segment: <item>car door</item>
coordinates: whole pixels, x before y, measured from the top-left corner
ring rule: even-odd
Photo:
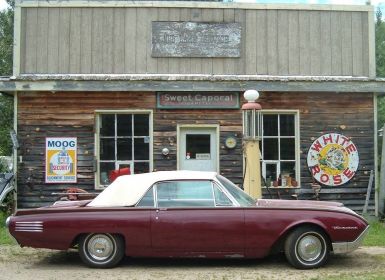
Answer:
[[[235,207],[230,202],[226,205],[220,206],[218,202],[220,198],[214,199],[220,195],[219,187],[209,180],[186,180],[184,181],[173,181],[161,182],[156,185],[156,196],[157,206],[151,216],[151,225],[152,245],[155,252],[162,253],[168,255],[182,255],[213,254],[217,255],[230,254],[234,254],[243,255],[244,245],[244,214],[243,209]]]

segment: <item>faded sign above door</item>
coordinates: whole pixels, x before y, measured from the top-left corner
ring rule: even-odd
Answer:
[[[157,92],[157,108],[166,109],[230,109],[239,109],[239,92]]]
[[[208,23],[186,22],[152,22],[152,57],[240,57],[241,35],[241,25],[238,23]]]

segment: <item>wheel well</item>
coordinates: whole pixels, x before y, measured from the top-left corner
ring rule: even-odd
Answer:
[[[297,224],[287,229],[274,244],[271,249],[270,254],[274,254],[279,253],[284,251],[284,245],[285,241],[291,232],[292,232],[298,228],[303,227],[311,227],[320,231],[325,235],[330,250],[332,250],[331,241],[329,234],[319,225],[312,223],[300,223],[302,224]]]
[[[79,245],[80,238],[86,235],[93,233],[94,232],[90,232],[86,233],[79,233],[73,240],[70,247],[73,248],[77,246],[78,245]],[[119,236],[123,241],[125,245],[125,239],[124,235],[117,233],[110,233],[108,234]],[[104,231],[103,233],[105,233]]]

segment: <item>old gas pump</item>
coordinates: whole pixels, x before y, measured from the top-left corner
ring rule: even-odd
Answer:
[[[258,91],[254,90],[248,90],[244,92],[244,97],[248,102],[242,105],[243,119],[243,140],[244,162],[244,191],[254,198],[262,198],[261,179],[260,150],[259,143],[262,131],[261,116],[261,110],[262,108],[260,104],[255,101],[260,97]]]

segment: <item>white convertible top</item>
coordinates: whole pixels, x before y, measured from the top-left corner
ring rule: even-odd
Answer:
[[[150,187],[157,182],[161,181],[174,180],[213,180],[217,174],[216,172],[190,171],[160,171],[158,172],[147,173],[141,174],[120,176],[93,200],[86,206],[95,207],[117,207],[132,206],[136,204],[143,196]]]

